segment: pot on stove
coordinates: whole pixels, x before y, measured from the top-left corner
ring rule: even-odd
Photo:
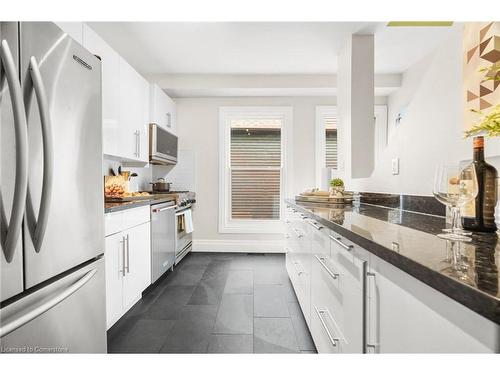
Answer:
[[[167,192],[171,189],[170,188],[171,183],[167,183],[164,178],[158,178],[156,182],[151,182],[152,188],[154,192]]]

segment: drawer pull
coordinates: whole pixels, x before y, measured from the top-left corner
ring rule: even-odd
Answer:
[[[298,238],[302,238],[303,236],[304,235],[300,233],[297,229],[293,228],[292,230],[294,231],[297,237]]]
[[[348,245],[342,242],[340,237],[334,237],[330,235],[329,236],[331,240],[332,240],[342,247],[348,251],[352,250],[353,246],[354,245]]]
[[[334,338],[331,334],[323,318],[323,314],[327,313],[326,312],[326,310],[322,309],[321,310],[314,306],[316,312],[324,329],[327,334],[332,346],[336,347],[339,340],[338,338]]]
[[[338,279],[339,275],[339,274],[332,272],[328,267],[325,262],[324,263],[325,258],[320,257],[317,255],[315,255],[315,257],[327,272],[333,279]]]
[[[308,221],[306,222],[315,228],[315,229],[319,230],[323,229],[323,226],[319,225],[317,225],[314,223],[310,221]]]

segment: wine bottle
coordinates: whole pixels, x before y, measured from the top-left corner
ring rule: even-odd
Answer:
[[[474,137],[473,144],[473,160],[471,164],[475,169],[477,177],[478,187],[478,192],[477,197],[463,208],[462,213],[462,225],[464,229],[481,232],[496,232],[496,227],[494,215],[498,192],[497,191],[497,170],[491,165],[484,160],[484,139],[482,136]]]

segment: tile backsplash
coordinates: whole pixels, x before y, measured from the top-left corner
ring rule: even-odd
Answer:
[[[184,190],[195,191],[194,170],[194,152],[187,150],[179,150],[178,158],[179,162],[174,166],[167,166],[147,165],[143,167],[132,167],[124,166],[120,161],[110,158],[104,157],[103,162],[103,174],[110,175],[111,168],[117,173],[120,165],[122,165],[122,169],[138,175],[137,177],[132,177],[129,184],[130,191],[150,191],[151,187],[150,182],[155,181],[159,178],[163,178],[168,182],[172,183],[171,190]]]

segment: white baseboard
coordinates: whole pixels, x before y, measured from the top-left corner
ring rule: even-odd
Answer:
[[[256,240],[198,240],[194,239],[193,242],[193,252],[232,252],[239,253],[237,252],[246,253],[285,253],[284,248],[285,244],[283,240],[262,241]]]

